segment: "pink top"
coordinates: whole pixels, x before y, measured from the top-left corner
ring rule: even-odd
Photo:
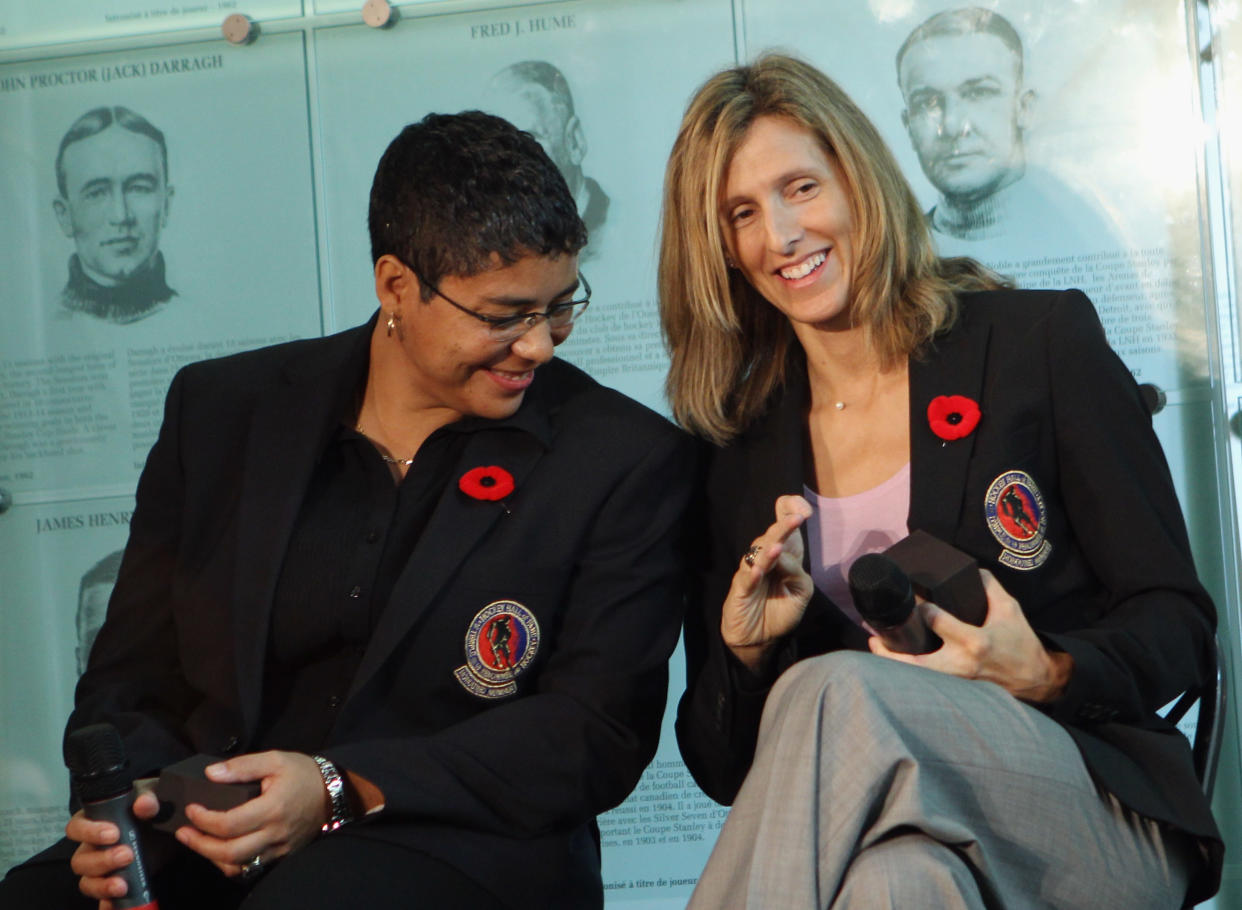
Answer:
[[[864,624],[854,605],[847,581],[849,569],[857,558],[868,553],[879,552],[908,535],[906,523],[909,509],[910,467],[908,461],[896,474],[871,489],[849,496],[837,498],[822,497],[804,485],[804,496],[814,509],[814,515],[805,523],[811,575],[817,588],[860,627]]]

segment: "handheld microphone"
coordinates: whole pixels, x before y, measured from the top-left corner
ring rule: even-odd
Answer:
[[[890,650],[910,654],[923,654],[936,650],[942,642],[927,626],[915,609],[914,591],[908,576],[891,558],[879,553],[870,553],[859,557],[851,566],[848,575],[848,584],[856,607],[860,615]]]
[[[158,910],[158,905],[151,894],[141,849],[136,819],[132,813],[133,778],[119,733],[112,724],[94,724],[74,731],[66,737],[64,748],[65,763],[70,772],[71,782],[88,819],[114,823],[120,831],[120,843],[130,846],[134,859],[129,865],[116,873],[128,884],[125,897],[111,900],[115,910]]]

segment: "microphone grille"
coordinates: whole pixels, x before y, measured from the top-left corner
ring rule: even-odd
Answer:
[[[80,799],[85,802],[93,802],[119,795],[132,787],[132,780],[123,743],[119,733],[112,724],[101,723],[83,727],[68,734],[64,744],[64,759]]]
[[[859,557],[851,566],[848,575],[848,583],[858,612],[873,627],[889,628],[901,624],[910,614],[914,605],[913,591],[908,576],[891,558],[879,553],[870,553]]]

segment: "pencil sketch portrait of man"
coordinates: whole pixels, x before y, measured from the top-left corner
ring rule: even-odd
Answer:
[[[77,644],[75,651],[79,675],[85,671],[91,648],[104,620],[108,602],[117,579],[124,550],[117,550],[104,557],[87,571],[80,581],[76,619]]]
[[[1013,26],[999,14],[976,7],[939,12],[917,27],[904,41],[896,56],[898,80],[905,104],[902,118],[924,173],[941,196],[928,215],[935,230],[959,238],[980,239],[989,235],[1004,215],[1006,190],[1022,179],[1026,171],[1025,139],[1036,95],[1024,85],[1023,46]]]
[[[579,117],[575,114],[574,103],[568,83],[560,70],[546,61],[532,60],[512,64],[494,75],[488,86],[487,109],[533,135],[540,143],[563,175],[575,200],[591,240],[595,242],[608,214],[609,198],[597,181],[584,174],[583,162],[588,150],[587,140]]]
[[[117,324],[130,324],[153,315],[177,294],[166,282],[164,260],[159,248],[160,235],[166,224],[174,188],[169,183],[165,135],[145,118],[124,106],[97,107],[78,117],[62,138],[54,165],[59,196],[52,202],[58,224],[76,248],[69,261],[69,274],[60,298],[60,316],[80,314]]]

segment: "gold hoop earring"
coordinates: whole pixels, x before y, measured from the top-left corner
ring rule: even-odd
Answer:
[[[388,313],[386,324],[386,331],[387,337],[391,337],[396,329],[398,319],[395,311]]]

